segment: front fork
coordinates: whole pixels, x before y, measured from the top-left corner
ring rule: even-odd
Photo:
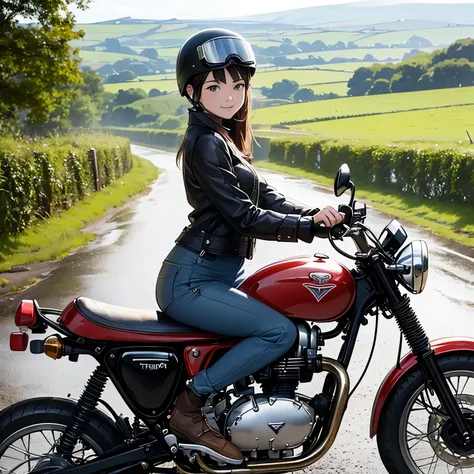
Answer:
[[[471,444],[474,440],[474,434],[462,413],[460,408],[436,359],[434,352],[431,348],[428,338],[424,329],[421,325],[416,314],[410,305],[410,301],[407,295],[402,295],[392,278],[388,274],[381,260],[374,262],[373,270],[378,280],[384,288],[391,311],[412,352],[416,356],[425,380],[425,384],[434,390],[445,412],[450,418],[457,433],[466,445]]]

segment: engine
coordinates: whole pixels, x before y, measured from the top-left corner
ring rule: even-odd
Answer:
[[[293,352],[286,355],[263,369],[257,374],[254,375],[255,381],[261,384],[263,394],[283,396],[293,398],[298,387],[299,383],[304,383],[311,382],[315,372],[321,371],[320,364],[320,356],[317,355],[318,347],[324,344],[319,327],[315,325],[311,327],[306,323],[298,323],[296,325],[298,332],[298,338],[297,343]]]
[[[305,402],[293,399],[274,397],[259,394],[254,396],[244,397],[234,404],[226,419],[226,428],[229,438],[244,452],[254,452],[264,450],[274,452],[293,449],[301,446],[313,430],[315,418],[314,409]]]
[[[317,397],[312,400],[296,393],[299,383],[311,382],[314,372],[321,372],[321,359],[316,352],[323,343],[320,330],[317,326],[310,327],[307,323],[298,323],[297,327],[298,331],[298,339],[292,352],[255,374],[254,378],[261,386],[263,393],[254,395],[253,388],[238,387],[237,394],[243,394],[226,412],[224,428],[230,440],[244,452],[250,452],[250,456],[256,458],[259,452],[265,451],[270,458],[292,456],[294,449],[300,447],[308,438],[312,432],[317,417],[320,413],[317,403],[313,403]]]

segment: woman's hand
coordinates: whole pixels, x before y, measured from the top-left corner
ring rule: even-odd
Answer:
[[[313,216],[314,223],[317,224],[321,222],[328,228],[331,228],[340,223],[344,221],[344,215],[338,212],[331,206],[328,206]]]

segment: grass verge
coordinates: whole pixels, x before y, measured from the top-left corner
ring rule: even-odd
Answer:
[[[356,183],[357,189],[357,199],[369,202],[379,210],[414,223],[431,231],[445,238],[453,240],[461,244],[474,248],[474,214],[472,206],[454,203],[445,203],[433,202],[419,197],[396,193],[385,193],[370,185]],[[334,176],[328,176],[266,161],[256,161],[255,165],[262,168],[280,172],[299,177],[310,179],[323,186],[333,187]]]
[[[80,232],[86,225],[102,217],[109,209],[123,205],[135,195],[141,192],[153,181],[158,177],[158,170],[150,161],[134,156],[132,170],[111,185],[87,197],[72,208],[44,221],[38,222],[17,237],[8,237],[0,240],[0,272],[8,270],[11,266],[28,264],[36,262],[61,259],[68,255],[70,251],[80,247],[95,239],[95,234]]]

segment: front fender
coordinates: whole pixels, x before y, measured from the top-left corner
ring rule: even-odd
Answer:
[[[379,421],[384,405],[390,393],[397,383],[405,373],[417,364],[417,358],[410,352],[403,357],[400,363],[401,369],[396,366],[386,376],[379,389],[373,405],[371,417],[370,430],[370,437],[372,438],[377,434]],[[449,338],[442,338],[431,341],[430,344],[436,355],[455,352],[474,352],[474,338],[467,338],[463,339],[453,337]]]

